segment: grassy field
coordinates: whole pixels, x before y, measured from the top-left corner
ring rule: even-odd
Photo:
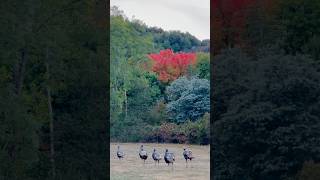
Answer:
[[[141,143],[111,143],[110,146],[110,179],[113,180],[210,180],[210,146],[187,145],[181,144],[143,144],[145,149],[148,153],[148,158],[145,163],[140,159],[138,154]],[[162,158],[160,162],[159,166],[155,164],[151,156],[152,154],[153,148],[155,148],[163,155],[166,148],[171,152],[175,154],[175,161],[173,169],[170,164],[169,168]],[[187,168],[182,154],[184,146],[192,150],[194,158],[191,164],[189,163]],[[117,145],[120,145],[121,149],[125,154],[125,159],[120,160],[116,157]]]

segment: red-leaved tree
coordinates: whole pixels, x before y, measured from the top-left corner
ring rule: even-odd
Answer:
[[[189,66],[194,64],[196,61],[196,54],[194,53],[175,53],[170,49],[165,49],[167,50],[163,50],[158,54],[149,54],[148,57],[153,61],[152,66],[152,71],[156,73],[158,75],[158,79],[163,82],[169,82],[173,81],[181,76],[186,74]]]
[[[245,29],[247,12],[246,10],[255,0],[213,0],[211,5],[211,9],[213,13],[212,16],[212,24],[214,31],[213,38],[214,50],[217,54],[220,50],[224,48],[236,46],[242,43],[241,35]]]
[[[236,47],[245,48],[249,46],[247,37],[248,33],[248,28],[250,24],[261,20],[260,24],[266,25],[273,17],[276,13],[278,6],[279,2],[276,0],[211,0],[211,10],[212,14],[211,19],[211,24],[213,31],[213,44],[214,54],[218,54],[222,49]],[[260,16],[265,16],[263,18]]]

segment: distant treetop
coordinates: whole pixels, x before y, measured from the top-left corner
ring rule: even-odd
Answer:
[[[196,62],[196,54],[194,53],[184,53],[182,52],[178,53],[174,53],[171,49],[167,49],[165,50],[161,50],[159,54],[149,54],[148,56],[153,62],[152,71],[153,71],[158,75],[158,79],[163,82],[170,82],[176,79],[185,74],[186,74],[188,67]]]

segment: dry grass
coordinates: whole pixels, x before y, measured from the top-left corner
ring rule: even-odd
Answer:
[[[141,143],[110,143],[110,179],[113,180],[210,180],[210,146],[187,145],[179,144],[143,144],[145,149],[148,153],[148,159],[146,160],[146,164],[143,164],[143,160],[140,159],[138,154]],[[153,148],[156,148],[161,154],[163,156],[165,149],[168,148],[170,152],[174,152],[176,161],[175,159],[173,169],[170,164],[169,168],[162,158],[160,162],[159,166],[155,164],[151,156],[152,154]],[[182,154],[184,146],[191,149],[195,158],[193,159],[191,164],[189,163],[187,168]],[[120,160],[116,157],[117,145],[120,145],[121,149],[125,154],[125,159]]]

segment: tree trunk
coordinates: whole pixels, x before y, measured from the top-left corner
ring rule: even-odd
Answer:
[[[127,92],[127,90],[124,91],[125,101],[125,119],[127,119],[128,105]]]
[[[47,85],[46,87],[47,91],[48,107],[50,126],[50,158],[52,175],[52,179],[55,179],[56,174],[55,165],[55,159],[54,154],[55,156],[54,141],[54,122],[52,104],[51,93],[50,82],[49,84],[50,78],[49,60],[49,50],[47,47],[46,52],[46,62],[47,80]]]
[[[14,75],[13,73],[14,79],[13,78],[14,83],[14,87],[13,91],[19,99],[21,94],[23,85],[24,77],[24,73],[27,60],[26,55],[26,49],[24,48],[23,47],[20,51],[20,59],[17,60],[19,61],[15,64],[14,71]],[[17,163],[17,154],[19,150],[19,148],[17,145],[19,141],[20,137],[19,134],[19,130],[17,130],[17,121],[13,121],[12,124],[13,141],[14,142],[9,145],[8,146],[8,154],[11,159],[11,160],[16,167]],[[19,175],[18,174],[14,174],[14,179],[18,179]]]
[[[24,75],[25,68],[27,61],[26,49],[24,48],[20,49],[21,57],[19,61],[18,61],[16,65],[14,74],[15,88],[15,92],[18,97],[21,93],[22,87],[23,87]]]

